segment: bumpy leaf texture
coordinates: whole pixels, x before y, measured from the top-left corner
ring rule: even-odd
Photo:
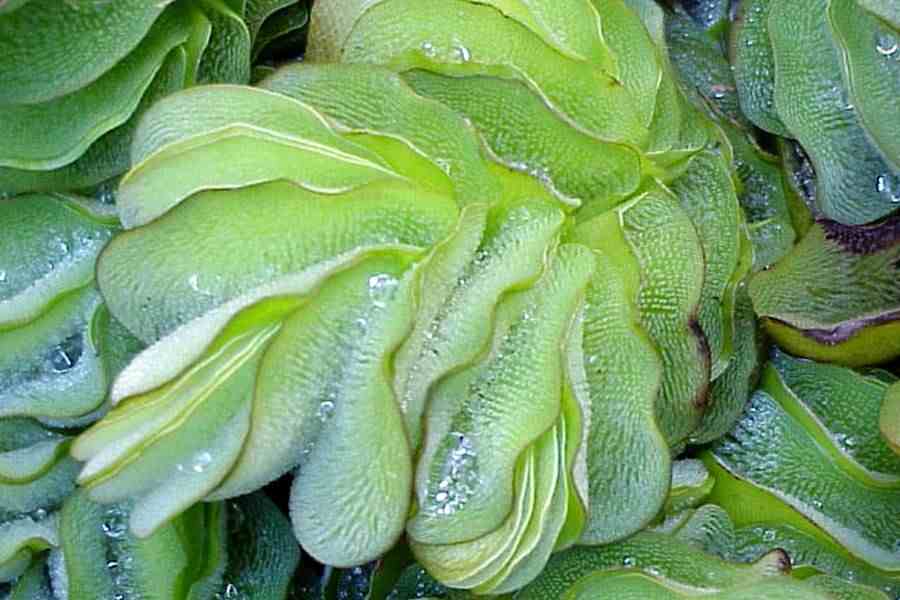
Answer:
[[[632,9],[623,2],[513,3],[392,1],[319,3],[314,7],[308,63],[284,67],[254,87],[202,86],[171,95],[149,110],[135,132],[131,171],[123,178],[117,207],[126,231],[107,245],[98,262],[98,282],[113,315],[149,347],[128,366],[112,387],[113,411],[76,440],[72,454],[86,462],[79,479],[99,502],[132,502],[131,530],[150,536],[197,502],[246,494],[291,471],[295,474],[290,503],[295,533],[306,551],[324,563],[347,568],[382,556],[404,532],[416,557],[445,584],[481,592],[512,592],[535,578],[553,552],[579,542],[606,543],[627,537],[650,523],[665,504],[671,481],[671,455],[702,427],[727,428],[739,410],[727,407],[705,424],[712,379],[747,390],[756,351],[738,312],[738,288],[751,266],[727,138],[681,94],[666,55]]]
[[[306,62],[253,71],[253,59],[303,33],[304,7],[281,0],[176,0],[157,2],[0,1],[0,113],[0,182],[0,193],[32,192],[0,200],[0,218],[17,234],[0,242],[0,371],[15,383],[1,392],[0,449],[0,581],[16,580],[15,596],[67,589],[70,598],[284,598],[299,555],[289,530],[311,558],[346,571],[382,559],[403,537],[417,563],[402,575],[394,597],[506,594],[519,598],[878,598],[898,591],[897,393],[892,376],[773,355],[756,389],[761,343],[754,310],[787,351],[857,367],[896,358],[896,191],[895,88],[890,5],[833,0],[745,2],[731,43],[759,51],[725,53],[726,2],[669,10],[647,0],[327,0],[312,6]],[[782,172],[802,146],[815,172],[815,199]],[[291,473],[290,524],[257,490]],[[87,190],[121,173],[115,210],[61,191]],[[702,460],[673,461],[687,445],[712,443]],[[764,150],[753,125],[787,139]],[[788,575],[792,563],[813,576],[804,581]]]
[[[306,6],[279,0],[251,0],[231,3],[220,0],[126,0],[113,2],[89,0],[37,0],[0,3],[0,164],[0,193],[11,193],[86,190],[123,173],[130,167],[129,151],[139,120],[155,101],[181,89],[204,83],[250,83],[252,58],[283,33],[266,27],[272,19],[289,14],[302,25],[306,23]]]

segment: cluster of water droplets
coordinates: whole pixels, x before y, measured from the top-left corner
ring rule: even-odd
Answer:
[[[731,432],[717,443],[715,449],[716,455],[737,468],[741,472],[753,480],[754,474],[765,473],[776,467],[774,454],[760,455],[759,448],[767,447],[765,443],[757,438],[767,435],[778,436],[777,411],[774,399],[761,392],[757,392],[752,397],[740,419]]]
[[[447,592],[446,588],[429,575],[425,570],[420,567],[415,567],[415,578],[413,594],[412,598],[444,597]],[[396,590],[387,596],[387,600],[400,600],[400,595]],[[407,598],[409,590],[405,590],[407,593],[402,597]]]
[[[812,204],[816,198],[817,192],[817,182],[815,170],[808,155],[799,143],[795,142],[788,142],[790,151],[788,156],[789,164],[789,175],[794,187],[801,195],[804,200],[807,204]]]
[[[176,471],[183,473],[195,473],[199,474],[204,472],[209,467],[213,460],[212,454],[208,451],[201,451],[194,454],[189,464],[180,463],[176,464]]]
[[[53,597],[57,600],[68,600],[69,596],[69,583],[68,572],[66,567],[65,556],[61,549],[57,548],[51,551],[48,557],[47,566],[50,584]]]
[[[454,40],[446,49],[430,41],[424,41],[421,45],[421,51],[428,59],[435,59],[452,63],[464,64],[472,61],[472,53],[470,49],[458,40]]]
[[[766,109],[771,110],[774,108],[774,79],[771,70],[766,61],[758,62],[752,72],[753,82],[756,87]],[[762,5],[756,4],[745,16],[747,28],[766,18]],[[748,37],[743,41],[746,47],[751,48],[755,45],[755,41],[752,37]],[[754,51],[756,54],[771,52],[761,47]],[[734,71],[734,64],[732,68]]]
[[[384,308],[392,301],[396,294],[399,282],[396,278],[388,274],[378,274],[370,277],[368,281],[368,293],[373,305],[377,308]]]
[[[336,596],[337,600],[365,600],[370,597],[371,579],[376,567],[376,563],[370,563],[342,571],[339,576],[337,592]]]
[[[720,21],[728,17],[729,4],[718,0],[696,0],[692,2],[685,2],[683,5],[692,17],[698,24],[707,29],[715,25]]]
[[[128,523],[128,514],[121,506],[113,505],[104,512],[101,528],[106,540],[106,565],[113,587],[114,596],[109,600],[130,600],[139,596],[134,587],[132,573],[134,560],[129,546]]]
[[[456,442],[446,453],[444,464],[443,477],[433,487],[429,494],[432,503],[428,511],[443,516],[451,515],[463,508],[474,492],[479,483],[477,454],[471,441],[465,434],[458,432],[452,432],[448,435]]]

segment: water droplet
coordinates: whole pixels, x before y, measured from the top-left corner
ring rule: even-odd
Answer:
[[[767,542],[771,542],[775,540],[776,538],[776,532],[773,530],[768,529],[763,532],[763,540]]]
[[[434,158],[435,163],[445,174],[449,175],[453,175],[453,165],[452,161],[447,159],[441,158]]]
[[[83,353],[83,338],[81,332],[68,337],[50,350],[48,358],[52,368],[56,372],[60,373],[68,371],[75,367]]]
[[[188,282],[189,287],[196,292],[200,292],[199,279],[199,274],[194,274],[189,277]]]
[[[384,307],[393,298],[399,283],[397,279],[387,274],[372,275],[368,281],[368,289],[369,295],[375,305],[380,308]]]
[[[212,460],[212,455],[208,452],[204,451],[197,454],[194,458],[191,469],[196,473],[201,473],[211,464]]]
[[[224,596],[227,599],[233,599],[238,598],[240,592],[238,588],[232,583],[228,583],[225,587],[225,591]]]
[[[115,184],[103,184],[95,190],[94,197],[103,204],[108,205],[114,205],[116,197],[115,190]]]
[[[102,524],[102,528],[105,535],[110,538],[117,539],[123,537],[126,531],[126,527],[122,521],[107,520]]]
[[[454,52],[459,61],[465,63],[471,60],[471,53],[469,49],[465,46],[459,45],[454,48]]]
[[[0,270],[0,283],[3,283],[7,281],[7,272],[4,270]]]
[[[335,406],[334,402],[330,400],[324,400],[320,402],[318,410],[318,417],[323,423],[330,419],[334,412]]]
[[[433,44],[428,41],[422,42],[421,48],[424,54],[428,57],[434,57],[436,54],[436,50]]]
[[[892,175],[883,174],[876,177],[876,191],[885,199],[893,203],[900,203],[900,178]]]
[[[354,323],[361,334],[366,334],[368,331],[368,323],[367,318],[361,317],[356,319]]]
[[[900,49],[900,45],[896,39],[888,35],[884,35],[879,37],[876,43],[876,49],[879,54],[885,57],[893,57]]]
[[[631,556],[627,556],[623,558],[622,562],[623,566],[627,567],[628,568],[634,567],[637,563],[636,559]]]

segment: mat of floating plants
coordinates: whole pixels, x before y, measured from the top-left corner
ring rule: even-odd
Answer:
[[[0,0],[0,600],[462,600],[900,600],[900,4],[893,0]]]

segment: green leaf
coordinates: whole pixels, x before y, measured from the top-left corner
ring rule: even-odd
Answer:
[[[94,335],[93,322],[101,304],[100,296],[91,285],[55,298],[56,302],[44,315],[29,324],[0,333],[0,372],[6,384],[0,391],[0,416],[29,416],[54,420],[74,419],[98,409],[105,398],[107,378]]]
[[[69,94],[36,104],[22,104],[0,105],[5,117],[0,125],[0,166],[34,170],[50,170],[72,163],[84,153],[88,147],[103,135],[127,121],[137,108],[143,95],[151,84],[169,52],[187,39],[189,31],[182,12],[167,11],[155,24],[138,47],[96,81]]]
[[[586,447],[590,505],[586,526],[581,538],[584,543],[602,543],[620,539],[642,528],[654,518],[661,508],[669,488],[671,463],[668,446],[656,419],[656,403],[662,380],[662,363],[650,338],[640,324],[640,315],[636,302],[638,283],[631,274],[600,248],[595,251],[596,269],[587,295],[584,322],[584,362],[590,394],[590,420]],[[579,232],[589,235],[592,228],[589,222],[576,230],[573,241],[579,241]]]
[[[609,600],[627,598],[652,598],[656,600],[677,600],[693,598],[708,598],[714,600],[755,600],[759,598],[770,600],[832,600],[833,596],[796,580],[785,578],[742,585],[712,593],[684,589],[680,582],[661,580],[633,572],[623,571],[621,572],[599,573],[585,577],[570,589],[565,598],[573,600]]]
[[[64,0],[33,0],[26,9],[0,15],[0,104],[34,104],[69,94],[95,81],[130,53],[140,42],[171,0],[148,3],[144,0],[126,0],[77,7]]]
[[[880,414],[880,427],[881,433],[884,439],[897,454],[900,455],[900,385],[894,384],[889,389],[885,397]]]
[[[547,107],[543,100],[522,83],[493,77],[443,77],[423,71],[411,71],[403,77],[417,93],[439,101],[467,118],[475,127],[489,146],[492,158],[512,170],[526,173],[539,181],[566,206],[590,205],[592,210],[605,210],[620,202],[637,189],[641,175],[640,155],[634,149],[622,144],[604,143],[572,127]]]
[[[351,566],[375,559],[391,548],[402,534],[411,498],[413,473],[411,449],[404,431],[402,413],[391,388],[389,359],[410,328],[414,312],[404,258],[391,257],[358,268],[330,281],[313,300],[288,320],[261,364],[257,392],[260,400],[254,413],[250,438],[232,477],[276,461],[288,468],[299,463],[292,488],[291,505],[295,533],[306,551],[325,564]]]
[[[0,14],[11,12],[23,6],[31,0],[0,0]]]
[[[176,327],[241,294],[278,276],[299,271],[361,246],[401,243],[427,248],[447,234],[458,213],[453,200],[400,183],[375,184],[333,196],[320,195],[285,182],[274,182],[231,191],[203,192],[192,197],[153,222],[120,235],[107,246],[98,263],[98,280],[112,314],[145,342],[158,339]],[[304,237],[296,236],[296,223],[304,223]],[[239,264],[231,259],[236,251],[244,258]]]
[[[631,95],[633,105],[637,111],[642,124],[648,127],[657,117],[656,95],[660,85],[660,80],[667,77],[663,68],[656,59],[652,40],[635,13],[628,6],[626,0],[590,0],[599,15],[601,37],[611,50],[614,67],[610,68],[599,62],[596,63],[612,74]]]
[[[96,206],[78,199],[48,195],[33,195],[0,200],[0,222],[5,230],[15,233],[0,238],[0,332],[34,321],[62,296],[83,287],[92,281],[95,260],[111,236],[113,227]]]
[[[347,38],[360,15],[384,0],[348,0],[339,4],[335,3],[313,3],[308,47],[306,51],[306,59],[315,63],[329,63],[340,62]]]
[[[55,598],[43,563],[39,562],[35,562],[29,569],[16,583],[9,600],[52,600]]]
[[[734,182],[731,177],[729,166],[722,155],[709,151],[702,151],[692,158],[684,173],[670,184],[670,189],[696,228],[703,252],[704,276],[697,319],[709,347],[712,379],[722,373],[732,359],[734,330],[734,304],[727,304],[727,297],[735,292],[729,289],[738,284],[734,277],[739,267],[741,248],[741,214]]]
[[[865,471],[846,460],[836,460],[839,451],[822,436],[808,430],[804,424],[783,407],[781,398],[777,401],[767,393],[760,391],[753,396],[743,419],[729,435],[715,447],[716,460],[737,477],[773,493],[853,553],[876,567],[886,570],[898,570],[899,564],[895,546],[898,538],[897,525],[889,515],[895,514],[900,504],[900,492],[895,485],[880,483],[865,475]],[[785,392],[776,386],[765,388],[782,397]],[[804,478],[795,477],[797,472],[804,472]]]
[[[888,600],[888,596],[882,591],[847,581],[834,577],[819,575],[811,578],[807,580],[810,586],[827,593],[836,600]]]
[[[183,87],[186,75],[186,54],[182,48],[176,48],[168,56],[134,112],[128,121],[99,138],[74,162],[51,171],[33,171],[0,167],[0,190],[12,194],[35,191],[58,191],[86,189],[108,180],[124,172],[129,166],[129,151],[133,134],[143,113],[157,100]]]
[[[433,393],[426,416],[426,439],[417,470],[416,491],[418,511],[407,527],[408,535],[419,544],[450,544],[472,540],[497,528],[510,513],[514,504],[511,484],[518,458],[540,435],[550,429],[560,413],[564,366],[560,351],[565,345],[571,321],[584,294],[593,266],[593,259],[585,248],[575,245],[564,245],[554,256],[544,276],[530,289],[508,298],[497,309],[491,350],[479,361],[443,380]],[[519,400],[524,394],[534,400],[523,406]]]
[[[123,180],[117,201],[123,223],[128,229],[145,224],[158,217],[190,195],[200,190],[239,187],[279,179],[290,179],[315,191],[334,193],[358,187],[362,182],[389,178],[393,175],[377,154],[340,136],[329,128],[322,115],[307,106],[288,98],[253,88],[232,86],[209,86],[186,90],[171,96],[154,106],[143,121],[136,134],[132,154],[135,167]],[[240,134],[260,138],[243,141],[233,140],[229,144],[248,143],[264,144],[265,155],[257,157],[254,151],[232,153],[225,161],[220,153],[235,150],[226,146],[219,147],[213,143]],[[343,171],[316,162],[296,176],[288,177],[285,173],[290,167],[304,169],[303,161],[315,159],[315,153],[321,154],[320,160],[345,163]],[[291,155],[294,149],[314,154],[310,157]],[[194,152],[198,163],[184,159],[186,152]],[[343,175],[344,171],[354,168],[357,174]],[[367,180],[364,175],[368,170],[371,174]]]
[[[610,545],[594,547],[577,547],[553,556],[543,574],[516,595],[517,600],[542,600],[548,598],[567,598],[566,592],[588,577],[625,572],[659,577],[676,582],[679,586],[708,594],[733,587],[760,583],[768,578],[782,579],[780,575],[789,569],[789,560],[783,551],[775,551],[753,564],[741,564],[731,563],[703,552],[688,543],[665,534],[644,531],[626,540]],[[634,598],[646,598],[643,594]]]
[[[682,459],[674,462],[672,468],[672,484],[664,509],[665,513],[671,515],[697,506],[702,503],[712,490],[715,480],[710,474],[701,461],[694,459]]]
[[[739,17],[734,21],[730,47],[736,85],[742,111],[756,126],[775,135],[790,136],[775,107],[775,58],[768,30],[769,14],[773,0],[747,0],[739,5]]]
[[[538,40],[528,29],[503,15],[494,8],[456,0],[393,0],[373,7],[360,17],[347,40],[343,61],[384,64],[400,70],[421,68],[452,76],[471,75],[493,75],[528,81],[553,109],[576,122],[586,131],[603,140],[644,144],[647,136],[647,124],[640,116],[630,93],[600,67],[566,58]],[[451,30],[440,24],[449,22],[457,24]]]
[[[235,189],[273,180],[288,181],[323,194],[338,194],[377,181],[401,180],[400,176],[381,166],[356,155],[346,154],[335,148],[325,147],[314,141],[273,134],[253,127],[231,125],[209,134],[195,136],[169,145],[132,169],[123,180],[119,189],[118,200],[129,227],[139,225],[177,205],[190,196],[205,190]]]
[[[718,41],[711,36],[697,23],[685,14],[677,13],[666,18],[666,34],[670,55],[680,77],[685,82],[687,95],[694,98],[697,105],[715,117],[719,116],[739,126],[749,128],[750,124],[741,111],[734,73]]]
[[[251,35],[241,15],[235,12],[222,0],[200,0],[200,6],[212,25],[212,30],[208,44],[198,66],[197,84],[221,83],[248,84],[250,79]]]
[[[306,38],[302,35],[303,29],[309,24],[309,9],[304,5],[295,3],[274,14],[263,23],[254,42],[252,56],[254,60],[271,50],[275,51],[276,55],[282,46],[292,47],[293,53],[299,55],[303,47],[303,42]]]
[[[890,24],[896,29],[900,30],[900,9],[890,0],[859,0],[859,4],[868,10],[881,18]]]
[[[675,198],[666,192],[653,190],[640,195],[622,206],[582,225],[590,247],[600,248],[612,258],[618,269],[629,277],[628,288],[640,314],[640,325],[649,336],[660,355],[663,367],[662,387],[655,408],[660,427],[671,447],[681,442],[698,426],[706,400],[710,369],[709,352],[705,339],[695,320],[701,295],[704,265],[702,247],[694,226]]]
[[[564,7],[556,3],[539,0],[475,0],[475,3],[492,6],[508,18],[526,27],[544,43],[567,57],[577,60],[594,63],[608,70],[615,68],[615,64],[606,45],[608,41],[601,35],[606,16],[603,10],[595,7],[588,0],[577,0]]]
[[[281,10],[293,4],[298,4],[293,0],[247,0],[246,11],[243,15],[252,40],[255,43],[257,36],[267,19],[271,17]]]
[[[198,364],[170,383],[150,393],[128,399],[78,439],[72,450],[74,456],[87,462],[78,480],[89,487],[91,498],[101,502],[119,502],[129,498],[138,498],[131,512],[131,528],[138,536],[145,537],[207,495],[222,481],[237,460],[250,423],[250,403],[247,396],[253,385],[258,364],[264,348],[278,329],[277,325],[263,323],[212,347]],[[134,460],[137,453],[141,460]]]
[[[734,170],[741,184],[739,199],[747,224],[749,236],[752,241],[752,255],[753,270],[758,271],[775,263],[790,251],[798,237],[792,219],[790,201],[793,195],[785,181],[779,160],[760,149],[746,133],[726,123],[719,123],[732,146],[734,153]]]
[[[168,524],[147,539],[138,539],[126,529],[130,510],[124,505],[101,506],[88,500],[86,492],[76,492],[67,501],[61,514],[60,527],[62,559],[58,574],[54,573],[54,587],[61,585],[67,587],[70,598],[108,598],[119,597],[125,600],[203,600],[212,597],[212,590],[220,587],[226,559],[225,508],[220,504],[199,504],[177,520]]]
[[[886,362],[900,354],[898,311],[900,307],[900,280],[897,267],[900,262],[900,240],[894,230],[898,225],[895,218],[882,225],[869,228],[850,228],[826,222],[814,225],[795,248],[772,269],[757,273],[750,282],[750,291],[755,310],[777,342],[791,353],[820,360],[856,366]]]
[[[544,266],[547,249],[553,244],[563,222],[563,215],[559,210],[529,203],[501,212],[497,231],[485,233],[487,215],[484,206],[476,205],[465,209],[452,236],[434,248],[421,270],[419,289],[420,299],[415,325],[398,352],[395,363],[395,389],[406,419],[407,427],[414,448],[419,448],[422,439],[423,417],[431,389],[441,378],[474,361],[488,349],[492,331],[484,324],[494,322],[497,305],[506,294],[531,284],[538,278]]]
[[[862,466],[875,478],[890,481],[900,481],[900,459],[888,447],[873,424],[878,420],[883,404],[889,401],[889,383],[873,376],[866,376],[847,368],[794,358],[778,351],[771,360],[783,383],[840,451]]]
[[[701,425],[691,436],[691,443],[699,445],[713,441],[725,435],[737,422],[754,388],[759,367],[761,339],[751,301],[745,285],[739,288],[735,312],[735,330],[734,357],[724,372],[711,384],[709,405],[704,413]]]
[[[492,204],[501,194],[499,184],[489,172],[481,155],[481,141],[469,123],[460,115],[439,103],[419,96],[397,75],[383,68],[366,65],[291,65],[280,69],[261,83],[260,87],[290,96],[313,107],[328,117],[339,130],[357,133],[371,133],[400,139],[407,143],[451,177],[458,203],[461,207],[474,202]]]
[[[880,154],[869,140],[859,116],[859,111],[852,103],[841,76],[841,57],[834,38],[826,24],[828,3],[824,0],[805,0],[796,2],[777,2],[771,6],[768,21],[775,57],[775,101],[778,112],[785,124],[809,154],[817,175],[817,204],[826,217],[846,224],[859,225],[878,219],[894,211],[897,207],[893,199],[900,175]]]
[[[888,573],[877,569],[851,554],[838,543],[830,539],[812,535],[782,522],[760,515],[760,520],[743,526],[736,531],[736,550],[735,557],[739,560],[755,560],[760,556],[777,548],[783,549],[790,555],[794,571],[798,576],[810,573],[826,573],[839,578],[882,590],[894,597],[900,594],[900,580],[897,573]],[[743,502],[748,503],[751,498],[744,497]],[[796,515],[799,519],[804,520],[802,516]]]
[[[527,449],[517,465],[512,480],[514,484],[513,508],[497,529],[471,540],[457,543],[439,545],[411,543],[411,547],[418,560],[433,572],[439,580],[454,587],[469,589],[489,585],[509,563],[534,514],[539,493],[544,501],[548,487],[547,474],[541,467],[551,465],[548,461],[535,460],[535,455],[547,437],[545,434],[534,446]],[[557,442],[551,438],[550,444]]]
[[[237,593],[249,598],[261,600],[271,598],[287,598],[288,587],[300,560],[300,552],[295,540],[290,533],[290,524],[274,504],[262,492],[240,498],[228,504],[228,564],[224,576],[224,596]]]
[[[900,92],[900,32],[886,24],[859,6],[855,0],[831,0],[828,9],[828,21],[835,34],[842,55],[845,80],[851,100],[868,135],[895,173],[900,169],[900,106],[897,101]],[[895,178],[891,184],[897,187],[888,191],[894,202],[900,203],[900,182]]]

